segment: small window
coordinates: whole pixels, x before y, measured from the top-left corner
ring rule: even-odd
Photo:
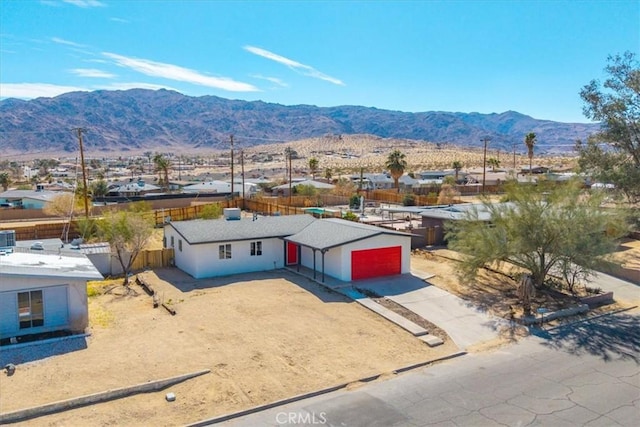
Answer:
[[[262,254],[262,242],[260,241],[256,241],[258,242],[251,242],[251,248],[250,255],[253,256],[261,256]]]
[[[219,245],[219,259],[230,259],[232,258],[231,253],[231,244],[226,244],[224,245]]]
[[[167,248],[167,239],[165,235],[163,238],[163,247],[166,248]]]
[[[171,247],[173,248],[175,244],[174,243],[174,236],[171,236]]]
[[[180,238],[178,241],[178,247],[179,251],[182,251],[182,241]]]
[[[44,325],[43,304],[43,293],[42,289],[37,291],[19,292],[17,295],[18,301],[19,329],[23,329],[42,326]]]

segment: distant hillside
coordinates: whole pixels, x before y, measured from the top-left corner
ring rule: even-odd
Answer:
[[[576,139],[584,139],[597,130],[597,125],[564,123],[535,119],[513,111],[497,114],[433,112],[411,113],[356,106],[320,107],[308,105],[285,106],[257,101],[251,102],[226,99],[212,96],[190,97],[173,91],[133,89],[125,91],[103,91],[70,93],[51,98],[40,98],[28,101],[9,99],[0,101],[0,143],[5,153],[76,152],[77,141],[71,129],[79,127],[86,128],[85,143],[88,150],[115,154],[127,152],[186,150],[227,147],[230,133],[245,145],[290,141],[329,134],[370,134],[385,138],[403,138],[478,147],[483,136],[491,137],[491,147],[509,149],[513,143],[522,144],[525,133],[534,132],[538,135],[537,153],[570,151]]]

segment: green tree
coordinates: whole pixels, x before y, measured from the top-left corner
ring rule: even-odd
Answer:
[[[460,171],[463,167],[462,163],[459,161],[457,160],[452,163],[452,168],[454,169],[455,173],[455,180],[456,184],[458,182],[459,174]]]
[[[221,217],[223,213],[223,209],[221,205],[217,203],[209,204],[203,206],[202,210],[198,216],[202,219],[217,219]]]
[[[109,190],[108,191],[108,186],[105,180],[103,179],[97,179],[99,180],[93,182],[90,186],[90,189],[92,197],[93,198],[105,197]]]
[[[330,181],[332,179],[333,173],[332,169],[328,167],[324,169],[324,178],[325,178]]]
[[[166,192],[169,188],[169,179],[168,175],[171,164],[169,160],[163,154],[157,153],[153,159],[154,164],[156,173],[158,173],[159,183]]]
[[[312,176],[312,179],[315,180],[315,174],[317,173],[319,166],[319,161],[317,158],[313,157],[309,159],[308,164],[310,172]]]
[[[316,195],[318,191],[317,188],[312,185],[298,184],[300,185],[296,185],[293,189],[295,194],[299,195],[300,196],[305,196],[309,197],[314,196]]]
[[[529,132],[525,137],[525,141],[524,141],[528,151],[529,165],[529,174],[533,173],[532,172],[532,161],[534,154],[534,147],[537,141],[536,138],[536,134],[532,132]]]
[[[496,158],[492,158],[494,157],[487,159],[487,164],[492,167],[492,171],[495,172],[496,168],[500,166],[500,161]]]
[[[395,187],[399,193],[399,179],[404,173],[407,167],[407,163],[405,154],[396,149],[389,154],[387,158],[385,166],[389,171],[394,181]]]
[[[128,289],[129,283],[129,277],[132,266],[139,254],[144,248],[152,235],[154,226],[152,218],[143,212],[123,211],[108,211],[97,223],[97,227],[98,235],[110,244],[112,252],[115,253],[124,273],[124,280],[123,285]]]
[[[640,201],[640,64],[633,53],[627,52],[621,55],[609,56],[605,70],[607,77],[603,83],[593,80],[581,90],[580,95],[585,104],[583,110],[585,117],[600,122],[601,130],[590,138],[584,147],[580,142],[576,147],[580,155],[579,164],[581,170],[589,174],[596,180],[614,184],[617,190],[624,195],[633,203]]]
[[[342,216],[342,220],[343,219],[354,222],[359,222],[360,218],[354,213],[350,211],[346,211]]]
[[[479,220],[478,210],[472,210],[464,220],[446,223],[446,235],[450,248],[464,254],[464,260],[461,265],[461,275],[467,279],[473,278],[479,269],[494,262],[499,264],[506,263],[529,272],[534,285],[542,287],[548,274],[553,271],[563,275],[562,269],[572,265],[579,266],[586,275],[603,263],[603,256],[611,252],[616,246],[618,238],[627,232],[626,219],[617,211],[606,211],[601,208],[602,197],[598,194],[583,194],[577,181],[564,185],[543,185],[531,186],[510,183],[506,188],[510,203],[493,203],[488,199],[483,199],[483,207],[490,216],[489,222]]]
[[[0,186],[2,186],[3,190],[3,191],[7,191],[9,186],[12,182],[10,176],[8,172],[0,172]]]

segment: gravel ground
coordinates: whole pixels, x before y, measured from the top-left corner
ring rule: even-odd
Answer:
[[[87,337],[84,333],[79,335],[75,335],[34,342],[4,346],[0,347],[0,366],[4,366],[9,363],[17,365],[44,359],[50,357],[85,349],[87,348]]]

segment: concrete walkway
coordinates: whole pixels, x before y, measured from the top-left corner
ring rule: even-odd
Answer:
[[[444,330],[453,340],[460,349],[464,350],[470,346],[494,339],[499,337],[499,330],[510,326],[506,320],[487,314],[460,298],[430,284],[411,274],[406,275],[354,282],[353,286],[359,289],[367,290],[386,297],[419,315]]]
[[[632,305],[640,305],[640,286],[635,284],[609,275],[604,273],[597,273],[589,282],[589,286],[600,288],[605,292],[612,291],[614,292],[614,299]]]

